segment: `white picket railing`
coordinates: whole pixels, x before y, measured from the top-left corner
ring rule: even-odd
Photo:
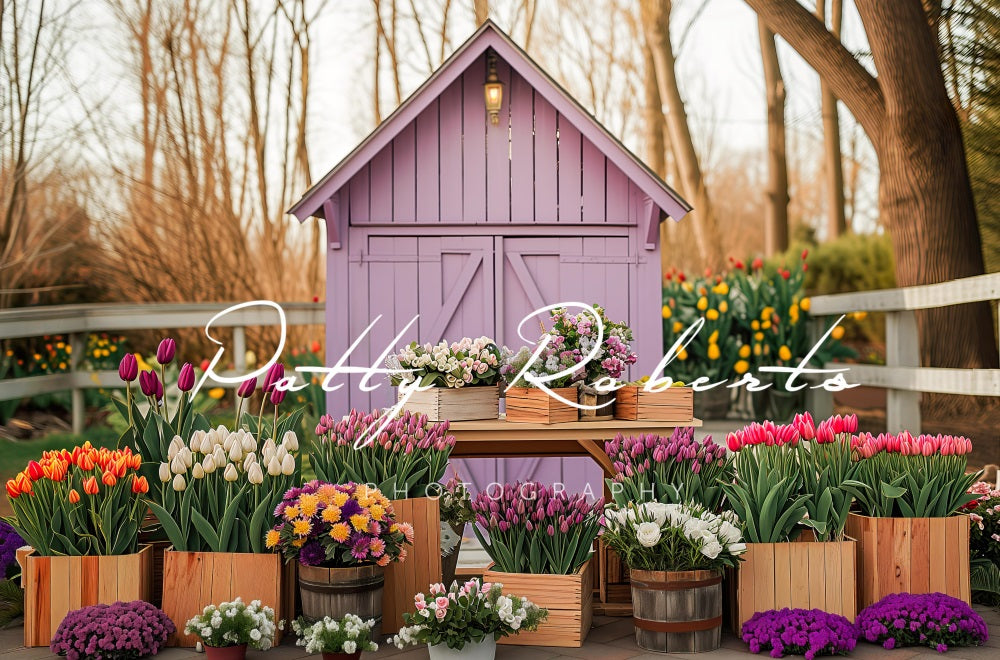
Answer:
[[[922,392],[982,396],[1000,396],[1000,369],[961,369],[920,367],[919,340],[915,314],[918,310],[1000,299],[1000,272],[929,285],[864,292],[838,294],[813,297],[810,312],[812,316],[835,316],[858,311],[886,312],[886,365],[852,365],[846,377],[849,382],[887,388],[886,413],[887,431],[897,432],[905,428],[915,433],[920,431],[920,396]],[[832,407],[832,395],[821,390],[814,390],[815,407],[825,412]]]
[[[71,415],[73,432],[80,433],[84,425],[84,390],[90,388],[109,388],[122,386],[117,371],[92,371],[79,369],[87,337],[89,333],[190,328],[202,328],[218,313],[232,305],[224,303],[175,304],[92,304],[23,308],[0,311],[0,340],[51,335],[67,336],[72,349],[68,372],[0,380],[0,401],[71,390]],[[276,310],[263,306],[253,306],[230,312],[214,323],[213,327],[233,327],[233,359],[236,373],[246,373],[246,326],[273,326],[279,322]],[[320,303],[283,303],[287,326],[325,325],[324,305]]]

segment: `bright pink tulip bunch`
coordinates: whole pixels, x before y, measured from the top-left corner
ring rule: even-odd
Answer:
[[[836,415],[816,425],[810,413],[806,412],[795,415],[792,425],[798,430],[802,440],[814,440],[820,444],[830,444],[839,436],[856,432],[858,427],[857,416],[852,414],[844,416]]]
[[[961,456],[972,452],[972,444],[969,439],[961,436],[925,434],[914,436],[905,430],[896,435],[885,433],[874,435],[870,433],[860,433],[852,439],[852,448],[860,458],[870,458],[881,452],[900,454],[904,456],[920,456],[929,457],[934,455],[951,456]]]
[[[770,446],[782,446],[787,445],[795,447],[800,439],[800,431],[794,424],[784,425],[776,425],[773,421],[768,420],[762,423],[753,422],[747,425],[743,429],[727,434],[727,445],[731,451],[738,451],[747,446],[761,445]]]

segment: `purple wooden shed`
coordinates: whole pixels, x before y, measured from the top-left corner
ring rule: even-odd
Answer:
[[[328,234],[326,340],[327,361],[337,360],[378,314],[383,317],[352,355],[352,365],[373,364],[394,335],[418,312],[421,318],[404,341],[435,342],[485,334],[515,349],[521,345],[516,329],[523,316],[546,305],[568,300],[603,304],[612,320],[627,319],[634,328],[639,359],[636,374],[649,373],[662,356],[660,223],[667,215],[678,221],[691,207],[628,150],[493,23],[488,21],[397,109],[290,210],[301,222],[311,216],[325,219]],[[509,459],[502,461],[471,460],[462,473],[481,487],[494,479],[535,478],[580,489],[585,481],[600,493],[601,473],[589,459]],[[337,417],[351,409],[390,405],[394,395],[387,383],[370,393],[359,389],[360,377],[351,377],[350,385],[328,395],[329,411]],[[491,56],[504,90],[497,126],[486,113],[483,88]]]

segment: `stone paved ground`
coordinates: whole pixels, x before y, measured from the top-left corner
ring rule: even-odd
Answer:
[[[548,660],[556,658],[573,658],[587,660],[654,660],[665,657],[690,658],[700,660],[750,660],[755,657],[748,653],[744,644],[732,635],[724,635],[723,646],[719,651],[701,654],[661,654],[644,652],[635,645],[631,620],[626,618],[595,617],[594,626],[584,647],[576,649],[567,649],[536,647],[500,646],[497,654],[498,660]],[[849,657],[858,660],[930,660],[935,657],[944,660],[1000,660],[1000,612],[979,607],[978,610],[990,626],[991,639],[984,647],[955,649],[942,656],[928,648],[910,648],[887,651],[878,646],[861,643]],[[27,649],[21,646],[22,629],[16,625],[0,631],[0,660],[33,660],[52,657],[47,648]],[[248,657],[254,660],[294,660],[307,657],[303,649],[286,640],[285,644],[265,653],[249,652]],[[429,657],[426,648],[412,648],[401,652],[391,646],[384,646],[378,653],[363,655],[365,659],[415,660]],[[157,657],[163,660],[197,660],[205,656],[189,650],[169,648]]]

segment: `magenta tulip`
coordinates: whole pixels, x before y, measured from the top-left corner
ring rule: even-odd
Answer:
[[[177,386],[180,391],[187,392],[193,388],[195,383],[195,374],[193,366],[191,363],[184,363],[181,368],[178,377]]]
[[[174,339],[170,338],[164,338],[160,343],[157,349],[156,356],[157,362],[161,365],[168,365],[173,359],[176,352],[176,343]]]
[[[256,377],[251,377],[242,382],[238,389],[237,393],[240,398],[248,398],[252,397],[255,391],[257,383]]]
[[[160,398],[162,395],[162,386],[155,372],[149,370],[139,373],[138,378],[141,391],[147,396]]]
[[[136,357],[133,353],[128,353],[121,359],[119,366],[119,375],[121,379],[126,382],[132,382],[138,377],[138,362]]]

